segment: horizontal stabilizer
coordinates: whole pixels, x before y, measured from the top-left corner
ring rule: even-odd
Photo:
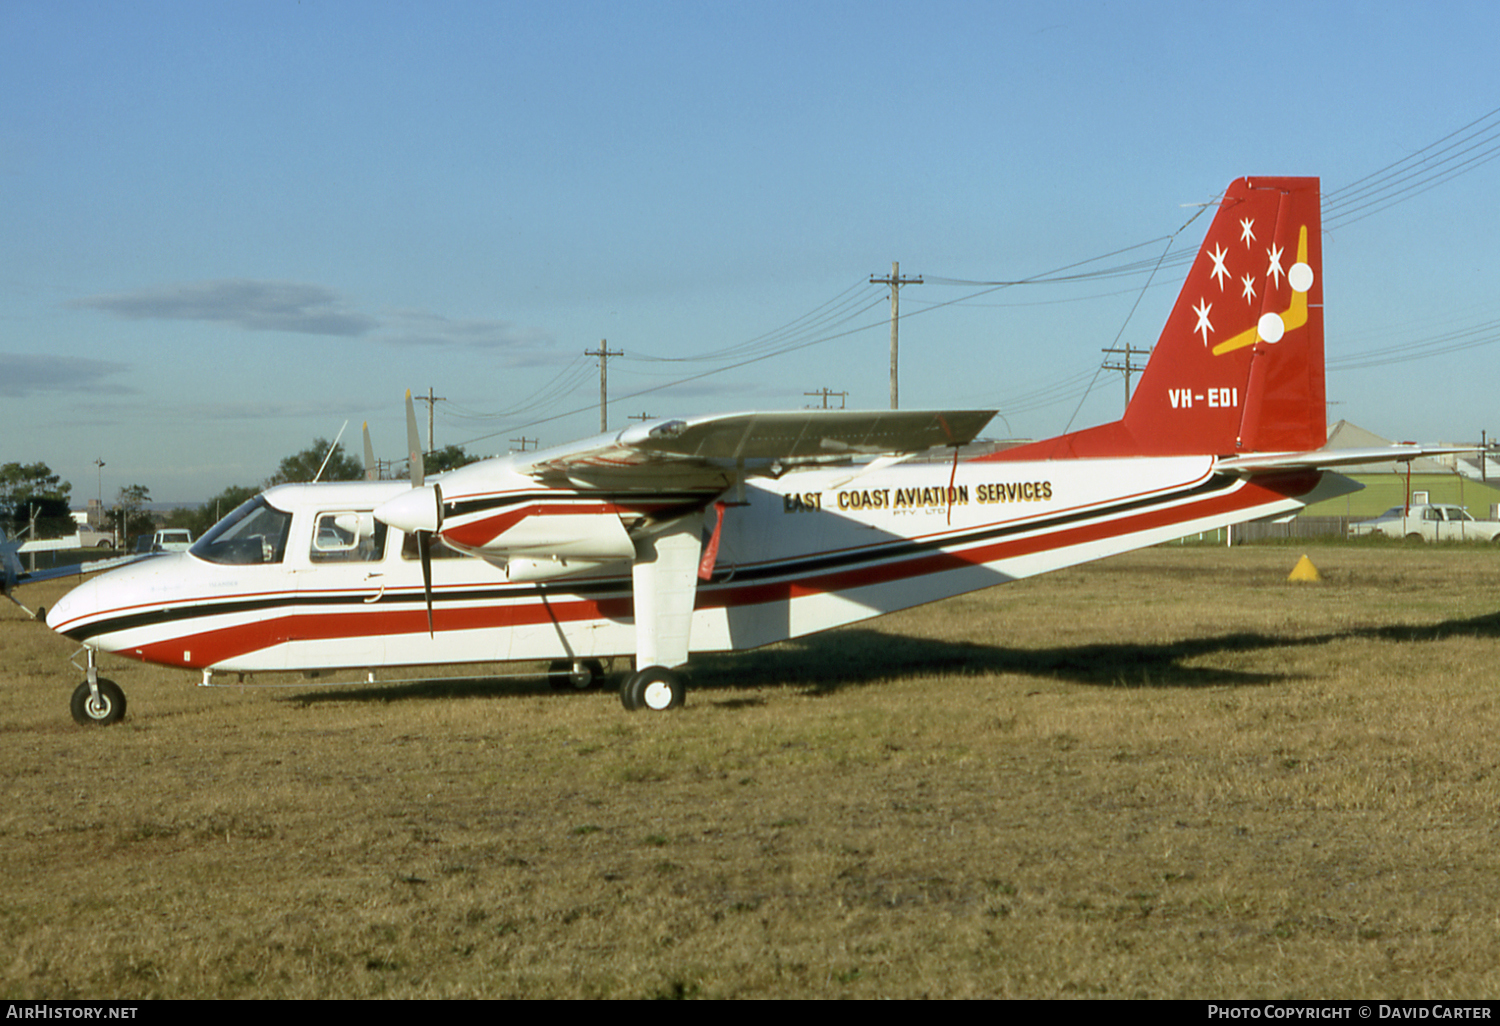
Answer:
[[[1376,463],[1407,462],[1420,458],[1459,454],[1478,451],[1476,447],[1432,446],[1413,444],[1400,444],[1382,447],[1339,449],[1323,449],[1293,453],[1261,453],[1218,460],[1217,467],[1222,470],[1250,473],[1277,470],[1318,469]]]

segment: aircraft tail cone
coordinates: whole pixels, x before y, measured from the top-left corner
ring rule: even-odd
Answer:
[[[1316,582],[1321,580],[1321,575],[1306,555],[1303,555],[1288,576],[1288,581]]]

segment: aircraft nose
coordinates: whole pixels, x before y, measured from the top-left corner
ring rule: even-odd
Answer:
[[[69,627],[77,624],[99,609],[98,588],[98,578],[83,583],[63,595],[45,613],[44,620],[47,626],[54,631],[65,636],[70,636]]]

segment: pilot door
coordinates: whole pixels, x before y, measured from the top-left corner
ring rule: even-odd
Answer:
[[[389,614],[389,603],[381,603],[391,582],[387,576],[386,556],[387,528],[367,510],[326,510],[313,513],[310,534],[303,536],[306,548],[297,570],[297,607],[289,634],[291,666],[310,670],[375,668],[386,663],[385,627],[381,618]]]

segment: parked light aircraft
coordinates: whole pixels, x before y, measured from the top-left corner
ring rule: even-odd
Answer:
[[[96,672],[97,651],[213,673],[350,669],[552,659],[556,672],[583,686],[599,675],[606,657],[634,660],[619,694],[627,710],[681,706],[689,653],[752,648],[1246,520],[1290,516],[1303,506],[1359,487],[1326,467],[1436,452],[1416,446],[1320,452],[1326,440],[1319,187],[1315,178],[1247,178],[1230,184],[1122,420],[975,458],[959,457],[993,411],[801,411],[658,420],[562,447],[489,459],[424,480],[408,395],[412,481],[294,484],[269,488],[228,515],[186,553],[165,554],[92,578],[67,594],[45,616],[50,628],[88,648],[88,678],[74,694],[73,714],[81,723],[110,723],[124,715],[124,693]],[[943,459],[909,459],[936,446]]]

